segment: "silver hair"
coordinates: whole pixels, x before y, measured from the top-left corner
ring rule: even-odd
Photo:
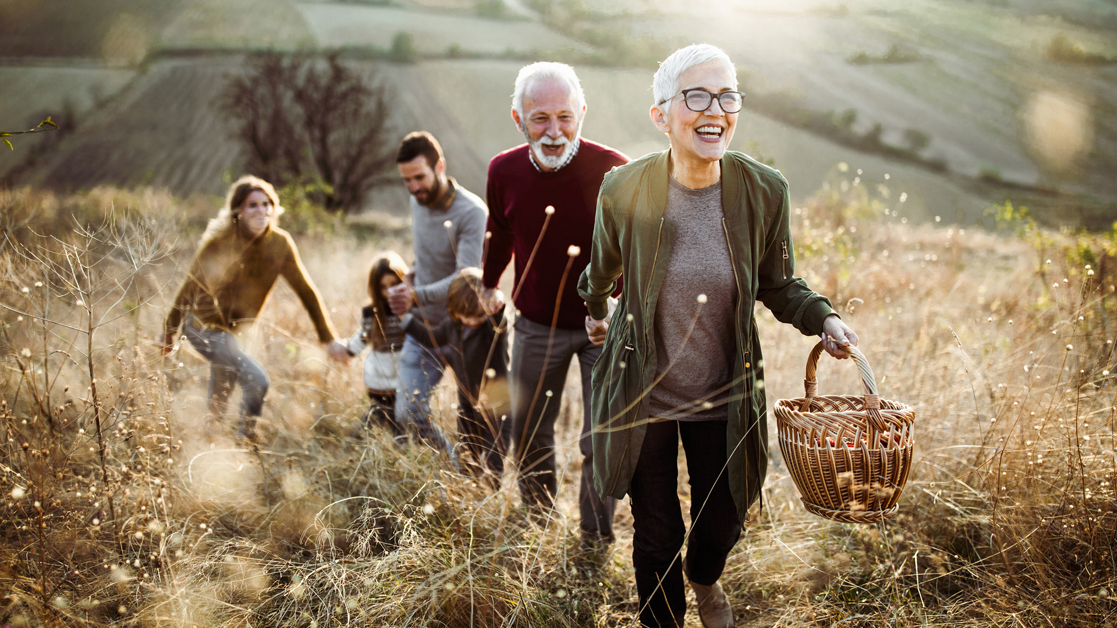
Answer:
[[[682,74],[691,68],[715,61],[723,61],[734,73],[734,89],[737,84],[735,67],[726,53],[721,49],[709,44],[694,44],[675,51],[665,60],[660,65],[654,76],[652,86],[654,105],[658,106],[678,93]]]
[[[522,67],[515,80],[512,102],[513,108],[522,118],[524,114],[523,109],[523,99],[525,93],[532,83],[539,80],[550,79],[565,81],[576,98],[578,111],[585,106],[585,97],[579,80],[573,68],[566,64],[554,62],[538,62]]]

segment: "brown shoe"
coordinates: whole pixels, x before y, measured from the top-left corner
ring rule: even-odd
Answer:
[[[732,609],[725,593],[720,584],[716,582],[712,585],[700,585],[691,581],[690,586],[695,591],[699,615],[702,625],[706,628],[734,628],[735,624]]]

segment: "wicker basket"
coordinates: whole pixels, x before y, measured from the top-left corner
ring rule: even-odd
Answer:
[[[898,510],[897,503],[907,479],[912,460],[914,411],[904,403],[879,399],[874,376],[867,360],[855,347],[850,352],[859,369],[866,392],[864,396],[817,396],[816,365],[824,346],[820,342],[811,352],[806,365],[806,398],[780,399],[775,406],[780,450],[807,510],[822,517],[846,523],[875,523],[892,517]]]

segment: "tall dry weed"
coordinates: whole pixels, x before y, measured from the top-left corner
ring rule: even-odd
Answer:
[[[185,345],[164,359],[155,344],[162,317],[214,204],[107,188],[68,197],[30,190],[0,191],[6,237],[0,247],[0,429],[0,484],[4,525],[0,527],[0,625],[275,626],[632,626],[636,606],[631,567],[631,514],[621,505],[612,553],[588,555],[580,549],[577,515],[579,385],[569,381],[559,426],[560,492],[551,516],[535,517],[523,510],[510,473],[498,491],[454,473],[434,452],[418,445],[397,446],[386,434],[368,430],[359,442],[350,436],[365,407],[358,365],[330,367],[296,298],[281,285],[245,342],[266,365],[273,383],[261,422],[262,444],[255,452],[234,440],[231,427],[204,424],[207,364]],[[1004,231],[993,233],[941,223],[907,225],[902,191],[860,180],[849,168],[793,216],[798,267],[811,285],[830,295],[842,316],[859,334],[885,397],[905,401],[917,410],[917,458],[896,519],[858,528],[807,516],[778,454],[772,458],[762,509],[747,526],[722,578],[743,626],[1098,626],[1114,620],[1114,443],[1117,318],[1112,272],[1115,235]],[[355,330],[368,263],[379,248],[407,249],[399,237],[363,239],[332,231],[298,235],[302,255],[342,334]],[[799,396],[804,362],[812,342],[760,311],[769,399]],[[852,394],[861,388],[849,364],[826,360],[819,367],[821,392]],[[435,398],[439,422],[450,427],[454,394],[447,383]],[[169,216],[181,229],[145,228]],[[679,494],[690,499],[683,473]]]

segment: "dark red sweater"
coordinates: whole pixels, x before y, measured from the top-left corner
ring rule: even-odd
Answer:
[[[539,172],[529,159],[529,147],[525,144],[501,153],[491,160],[488,171],[487,202],[489,208],[488,231],[492,234],[487,244],[483,278],[484,287],[495,288],[510,259],[515,255],[515,305],[523,316],[536,323],[548,326],[552,324],[557,294],[568,259],[567,250],[571,244],[582,248],[566,275],[556,326],[562,329],[582,329],[587,310],[576,289],[578,278],[589,262],[598,193],[605,173],[614,167],[628,163],[628,158],[620,152],[583,138],[575,157],[564,167],[552,172]],[[555,208],[531,265],[525,272],[525,267],[543,227],[548,204]]]

